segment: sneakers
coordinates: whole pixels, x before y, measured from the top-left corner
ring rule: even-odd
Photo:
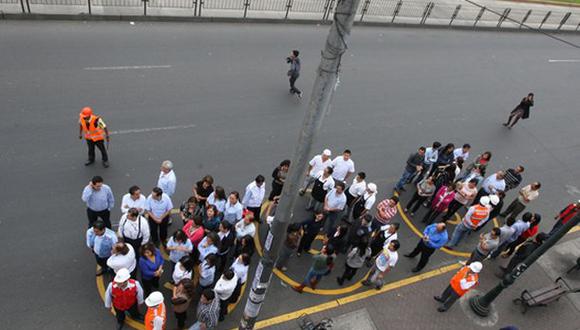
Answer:
[[[297,94],[298,98],[302,98],[303,94],[302,92],[298,92]]]

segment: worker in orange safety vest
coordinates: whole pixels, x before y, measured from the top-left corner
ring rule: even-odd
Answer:
[[[85,138],[88,146],[88,160],[85,164],[85,166],[93,164],[95,160],[95,146],[100,150],[102,157],[102,161],[105,168],[109,167],[107,149],[104,142],[106,140],[108,145],[110,139],[108,130],[104,122],[101,117],[94,115],[92,109],[89,107],[84,107],[81,112],[79,117],[79,139]]]
[[[167,319],[165,303],[163,302],[164,298],[160,291],[155,291],[150,294],[145,301],[148,308],[145,317],[144,325],[146,330],[166,330],[166,321]]]
[[[483,266],[482,266],[481,262],[475,262],[463,267],[452,277],[448,286],[440,296],[434,296],[434,299],[442,304],[437,310],[440,312],[445,312],[462,296],[468,291],[478,285],[479,281],[479,277],[478,275],[481,271]]]

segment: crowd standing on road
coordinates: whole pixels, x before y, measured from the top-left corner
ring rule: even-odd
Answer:
[[[326,149],[311,159],[299,195],[309,193],[306,210],[313,212],[305,220],[289,225],[276,266],[279,271],[286,272],[292,264],[292,257],[312,253],[312,263],[302,282],[292,288],[301,294],[307,286],[314,291],[322,279],[333,271],[339,254],[345,254],[345,265],[338,265],[342,275],[335,278],[339,286],[351,281],[362,268],[370,267],[361,284],[380,290],[389,272],[397,265],[399,250],[403,245],[398,238],[399,223],[392,221],[398,213],[414,222],[417,213],[424,209],[422,235],[414,249],[403,255],[411,259],[421,255],[418,264],[410,270],[415,273],[426,267],[432,254],[441,249],[456,249],[465,237],[479,231],[498,215],[498,225],[477,235],[478,241],[464,265],[452,278],[448,287],[434,299],[443,304],[437,309],[443,313],[460,297],[478,284],[483,263],[500,255],[512,258],[506,268],[500,267],[497,275],[502,276],[511,271],[558,229],[580,211],[580,202],[570,204],[559,213],[551,233],[538,233],[541,214],[528,212],[520,216],[540,195],[541,183],[532,182],[519,189],[517,197],[502,211],[506,191],[518,188],[523,181],[524,167],[520,165],[485,176],[491,164],[492,153],[486,150],[465,167],[471,151],[470,143],[457,148],[453,143],[443,144],[435,140],[428,148],[421,146],[408,156],[401,176],[394,187],[394,194],[377,201],[379,193],[376,183],[367,182],[367,173],[360,171],[355,175],[355,165],[349,148],[333,159],[331,149]],[[146,198],[138,185],[131,186],[121,200],[121,215],[116,232],[112,230],[110,213],[115,205],[114,193],[101,176],[94,176],[83,190],[81,197],[87,208],[88,229],[86,233],[86,245],[94,254],[98,268],[96,275],[111,274],[112,280],[105,293],[105,307],[115,309],[119,329],[124,326],[126,312],[134,319],[144,321],[146,329],[164,329],[168,317],[160,280],[165,271],[171,274],[171,305],[179,328],[184,329],[192,301],[196,302],[195,322],[190,329],[212,329],[227,316],[229,306],[240,298],[242,286],[246,283],[259,223],[271,224],[291,164],[289,160],[282,161],[272,172],[271,191],[266,200],[266,178],[259,174],[244,188],[242,196],[236,191],[227,192],[208,174],[193,184],[192,193],[179,207],[180,227],[170,233],[177,181],[173,161],[162,161],[156,185]],[[105,168],[109,165],[103,141],[109,139],[104,121],[86,107],[81,113],[80,125],[89,146],[89,166],[94,160],[94,146],[101,150]],[[520,118],[525,118],[534,99],[531,93],[510,116],[510,128]],[[312,242],[320,237],[324,245],[319,252],[312,251]],[[294,53],[289,62],[299,71],[298,54]],[[447,227],[457,216],[459,220],[450,236]],[[292,73],[291,85],[295,93],[301,93],[293,86],[298,74]],[[398,205],[401,197],[409,198],[404,209]],[[143,302],[147,308],[144,318],[138,310]],[[405,197],[408,184],[417,188]]]

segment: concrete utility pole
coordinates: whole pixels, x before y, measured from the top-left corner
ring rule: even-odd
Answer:
[[[239,325],[239,329],[253,329],[270,283],[274,264],[285,236],[286,229],[293,217],[293,210],[298,194],[299,187],[304,178],[311,149],[328,108],[337,81],[342,54],[347,50],[345,39],[349,36],[360,0],[338,0],[335,10],[333,22],[322,54],[308,108],[293,156],[288,176],[285,182],[275,218],[265,240],[263,255],[255,273],[250,293],[244,309],[244,313]]]

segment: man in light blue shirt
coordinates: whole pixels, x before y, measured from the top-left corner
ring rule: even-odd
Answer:
[[[91,249],[95,256],[97,264],[101,267],[100,268],[95,275],[99,276],[106,272],[111,271],[107,265],[107,261],[112,253],[112,247],[116,244],[118,240],[115,232],[105,226],[104,220],[97,219],[93,224],[92,227],[87,230],[86,235],[86,244],[89,249]]]
[[[423,232],[423,236],[415,248],[411,253],[405,255],[404,257],[413,258],[419,254],[421,254],[420,260],[416,267],[412,269],[412,272],[418,272],[425,267],[431,255],[446,244],[448,240],[448,234],[446,230],[446,224],[443,222],[427,226]]]
[[[173,206],[172,202],[168,195],[166,195],[160,187],[154,187],[152,193],[147,197],[146,208],[147,216],[149,220],[150,232],[150,236],[154,244],[158,245],[160,241],[165,247],[167,240],[167,232],[170,217]]]
[[[423,163],[423,167],[422,171],[418,174],[416,179],[414,181],[415,185],[419,183],[425,176],[425,174],[430,173],[432,165],[437,162],[438,156],[438,150],[441,146],[441,142],[436,141],[432,143],[432,147],[427,147],[425,151]]]
[[[114,206],[114,197],[111,188],[107,185],[103,183],[103,178],[99,176],[94,176],[89,183],[84,189],[81,197],[82,201],[86,203],[87,207],[88,227],[92,227],[94,222],[99,218],[101,218],[105,224],[107,228],[111,228],[110,215],[110,211]]]
[[[161,188],[165,194],[166,194],[171,198],[175,192],[176,186],[176,176],[173,170],[173,163],[168,160],[162,162],[160,173],[157,184],[157,187]]]
[[[336,223],[339,216],[343,211],[346,205],[346,196],[344,192],[345,186],[344,182],[340,181],[335,181],[335,188],[331,190],[326,194],[325,199],[323,211],[326,214],[325,231],[328,238],[332,237],[336,229]]]

